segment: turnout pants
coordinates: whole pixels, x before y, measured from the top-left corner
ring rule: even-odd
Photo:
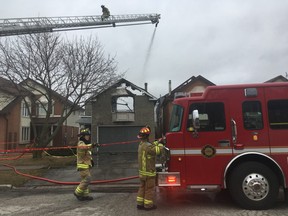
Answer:
[[[140,178],[140,185],[137,196],[137,205],[142,206],[146,207],[144,208],[149,208],[153,207],[154,203],[153,201],[155,193],[155,182],[156,178],[154,177],[148,177],[144,178]]]
[[[81,179],[81,181],[77,188],[75,189],[75,193],[79,196],[87,196],[89,195],[89,191],[88,187],[91,181],[91,176],[90,169],[80,169],[79,171]]]

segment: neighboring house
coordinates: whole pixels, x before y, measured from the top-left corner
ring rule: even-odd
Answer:
[[[151,136],[152,141],[154,138],[155,124],[154,111],[154,107],[157,99],[147,91],[147,84],[145,84],[145,89],[139,87],[130,82],[125,79],[121,79],[106,89],[92,96],[89,101],[89,105],[86,106],[86,115],[92,116],[91,126],[92,136],[92,142],[97,142],[101,144],[125,142],[126,141],[135,141],[134,143],[126,144],[113,145],[99,148],[101,152],[136,152],[138,147],[138,142],[137,135],[139,131],[143,126],[148,125],[151,127],[152,131]]]
[[[277,76],[265,82],[265,83],[272,82],[288,82],[288,79],[282,76],[283,75],[278,75],[280,76]]]
[[[30,142],[30,121],[27,121],[27,114],[22,98],[19,93],[19,89],[22,95],[29,95],[30,93],[18,85],[17,87],[13,85],[10,81],[0,77],[0,149],[2,152],[8,150],[19,148],[24,148],[26,144]]]
[[[200,75],[196,77],[194,76],[193,76],[184,82],[173,90],[171,90],[171,81],[169,81],[169,93],[158,99],[156,109],[157,123],[156,132],[156,136],[157,138],[161,137],[169,130],[169,126],[170,118],[172,110],[172,103],[175,98],[201,95],[208,86],[216,85]]]
[[[18,149],[25,148],[27,144],[31,143],[34,137],[31,125],[31,120],[29,114],[29,110],[32,110],[33,118],[38,130],[48,121],[52,130],[54,130],[56,124],[61,115],[63,108],[63,101],[65,101],[63,97],[57,93],[52,91],[54,105],[51,116],[47,121],[44,117],[46,113],[42,106],[37,102],[34,104],[29,101],[29,107],[27,107],[23,99],[34,98],[38,102],[42,101],[45,107],[45,100],[43,95],[37,95],[36,91],[30,91],[26,88],[24,88],[25,82],[18,85],[15,85],[10,81],[0,77],[0,152],[12,149]],[[84,111],[85,110],[79,108],[79,110],[71,114],[61,127],[61,129],[57,134],[57,135],[50,144],[50,146],[56,146],[75,145],[78,139],[77,135],[79,130],[78,124],[75,122]],[[40,84],[31,80],[27,80],[38,88],[45,90]]]
[[[21,85],[32,92],[34,96],[36,102],[32,106],[32,116],[35,126],[36,124],[37,131],[40,131],[44,124],[49,124],[51,128],[51,131],[54,131],[62,114],[64,109],[64,116],[66,111],[71,106],[74,104],[70,101],[67,103],[66,99],[55,91],[51,91],[52,96],[53,100],[53,105],[52,112],[49,119],[46,119],[46,110],[48,104],[47,99],[44,94],[48,94],[42,84],[40,84],[35,81],[28,79],[21,83]],[[50,142],[49,146],[57,146],[76,145],[78,139],[77,134],[78,136],[79,128],[78,123],[76,123],[77,119],[84,113],[84,109],[78,107],[63,123],[60,130],[55,137],[52,142]],[[34,139],[33,133],[31,133],[31,139]],[[37,90],[32,90],[31,86]],[[65,110],[65,105],[68,107]]]

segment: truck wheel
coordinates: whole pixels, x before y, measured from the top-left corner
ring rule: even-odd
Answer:
[[[262,210],[271,208],[277,200],[278,195],[279,191],[279,183],[276,175],[270,168],[263,164],[256,162],[246,162],[241,164],[233,169],[228,181],[228,188],[233,199],[242,207],[246,209]]]

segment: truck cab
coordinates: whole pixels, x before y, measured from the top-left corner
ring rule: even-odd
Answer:
[[[169,131],[166,135],[166,146],[170,151],[170,158],[167,162],[166,171],[158,173],[158,185],[164,187],[171,187],[188,190],[194,192],[208,192],[228,189],[233,199],[242,207],[248,209],[266,209],[272,207],[277,198],[280,187],[287,188],[287,178],[288,168],[287,164],[288,152],[288,83],[257,84],[220,86],[209,86],[202,96],[181,98],[174,100]]]

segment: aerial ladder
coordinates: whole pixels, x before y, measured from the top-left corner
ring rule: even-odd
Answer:
[[[19,18],[14,18],[0,19],[0,37],[26,34],[30,34],[48,32],[62,31],[77,30],[89,29],[94,28],[102,28],[134,25],[153,24],[157,27],[160,18],[160,14],[132,14],[128,15],[112,15],[102,21],[101,15],[89,16],[72,16],[50,17],[41,17]]]

